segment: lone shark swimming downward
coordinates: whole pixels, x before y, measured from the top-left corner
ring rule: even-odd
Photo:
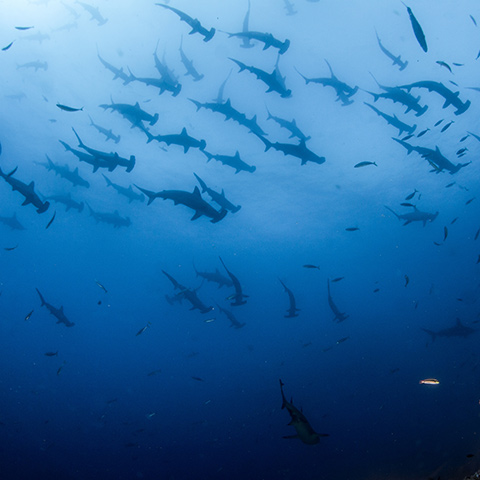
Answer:
[[[236,293],[227,298],[233,301],[230,306],[238,306],[248,303],[243,299],[248,297],[248,295],[243,294],[241,285],[237,277],[231,272],[227,268],[221,257],[219,258],[227,273],[231,279]]]
[[[76,324],[68,320],[64,313],[63,306],[57,308],[45,301],[44,297],[42,295],[38,289],[36,289],[41,301],[41,306],[45,306],[53,316],[57,317],[57,324],[62,323],[67,327],[71,327]]]
[[[334,321],[338,321],[336,322],[339,323],[347,319],[350,316],[343,313],[341,312],[334,302],[332,297],[331,295],[330,286],[330,282],[328,278],[327,281],[327,287],[328,299],[328,303],[331,309],[335,316],[334,317]]]
[[[296,303],[295,298],[292,291],[279,279],[280,282],[284,288],[285,291],[288,295],[290,304],[288,309],[287,310],[288,314],[283,316],[286,318],[293,318],[298,316],[297,311],[301,310],[296,307]]]
[[[317,434],[311,426],[302,411],[295,407],[292,402],[288,402],[284,394],[283,388],[284,384],[280,378],[279,380],[282,398],[282,409],[286,408],[291,418],[291,420],[288,425],[293,426],[297,433],[293,435],[284,436],[285,439],[299,439],[304,443],[310,445],[314,445],[319,443],[321,437],[328,437],[330,434]]]

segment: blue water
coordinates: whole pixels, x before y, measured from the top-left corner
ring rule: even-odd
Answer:
[[[171,11],[150,1],[96,0],[101,17],[96,21],[79,1],[14,1],[1,5],[0,48],[1,72],[1,172],[28,184],[32,181],[41,202],[53,195],[69,195],[84,206],[81,212],[51,200],[47,212],[40,213],[0,178],[0,217],[16,216],[25,230],[15,230],[0,222],[0,267],[0,479],[299,479],[462,478],[479,468],[478,300],[480,296],[479,257],[479,141],[467,131],[480,136],[478,86],[479,12],[475,1],[426,0],[409,4],[424,33],[428,47],[426,54],[416,39],[406,7],[399,1],[292,1],[295,14],[289,16],[282,0],[251,0],[249,29],[291,41],[285,54],[252,39],[252,49],[227,34],[242,31],[248,0],[172,1],[167,3],[217,31],[208,42]],[[199,185],[193,173],[240,208],[213,224],[206,215],[192,221],[195,210],[160,198],[148,204],[119,195],[102,177],[133,191],[193,190]],[[371,75],[382,85],[392,87],[427,80],[439,82],[471,105],[461,115],[438,94],[421,87],[410,90],[429,109],[421,116],[388,99],[375,100],[368,92],[383,93]],[[59,140],[80,151],[72,126],[87,147],[137,159],[133,170],[94,168],[64,149]],[[205,140],[207,153],[239,157],[256,171],[238,171],[192,148],[146,139],[150,136],[179,134],[184,127],[193,138]],[[455,164],[468,164],[452,174],[437,165],[432,153],[423,156],[392,140],[406,138],[363,102],[416,128],[406,144],[436,150]],[[295,434],[287,408],[281,409],[280,377],[288,400],[303,413],[315,432],[329,435],[313,445],[282,437]],[[326,162],[315,163],[282,153],[280,145],[300,142],[267,116],[271,115],[295,122],[308,139],[305,146]],[[235,121],[190,102],[213,103],[226,79],[222,98],[265,130],[263,140]],[[292,97],[283,98],[248,71],[242,71],[230,58],[271,73],[277,64]],[[175,95],[131,78],[159,78],[153,52],[173,71],[182,89]],[[241,285],[247,303],[232,307],[234,289],[203,280],[195,272],[218,272],[229,278],[219,256]],[[134,127],[122,115],[98,107],[102,104],[136,104],[159,120]],[[357,89],[343,106],[333,88],[301,79],[331,77],[326,59],[339,80]],[[75,186],[48,168],[46,154],[55,165],[76,169],[90,187]],[[436,216],[433,221],[404,224],[385,205],[402,215],[415,211],[406,202]],[[97,220],[94,211],[129,217],[131,225],[117,227]],[[203,79],[186,76],[179,52],[180,44]],[[41,302],[37,289],[52,308],[62,308],[72,327],[61,324]],[[409,64],[402,71],[378,48],[375,30],[385,48]],[[285,319],[290,301],[279,279],[293,292],[299,316]],[[203,314],[183,297],[193,289],[208,310]],[[121,138],[116,144],[94,128],[89,118]],[[327,280],[334,305],[348,318],[338,323],[328,301]],[[232,312],[243,327],[235,329],[216,304]],[[124,83],[103,65],[99,56],[127,77]],[[455,336],[457,318],[472,334]],[[221,208],[204,192],[203,199],[221,213]],[[48,68],[20,67],[36,60]],[[176,291],[163,270],[183,286]],[[438,386],[418,383],[426,378],[438,379]],[[360,161],[377,163],[355,168]]]

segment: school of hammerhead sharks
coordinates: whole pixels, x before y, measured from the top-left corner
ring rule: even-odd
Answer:
[[[416,132],[417,127],[381,110],[391,102],[400,105],[419,118],[429,109],[415,93],[429,91],[431,102],[443,102],[442,106],[456,116],[461,115],[469,109],[471,102],[461,97],[453,81],[453,88],[437,81],[423,80],[396,86],[383,85],[376,81],[378,92],[363,91],[372,97],[371,102],[362,102],[399,134],[391,138],[409,154],[413,152],[425,160],[433,173],[447,172],[452,175],[471,164],[458,160],[468,154],[468,148],[460,146],[456,154],[458,159],[455,163],[445,157],[436,145],[422,146],[422,141],[429,128]],[[176,205],[182,205],[193,211],[192,221],[206,216],[214,225],[241,208],[229,200],[223,190],[219,192],[209,187],[203,179],[194,174],[198,184],[193,191],[175,190],[152,191],[138,184],[123,185],[114,183],[104,174],[119,168],[131,173],[136,164],[135,155],[122,156],[117,152],[101,150],[83,133],[72,127],[71,137],[58,139],[72,162],[84,162],[103,175],[107,187],[111,187],[132,202],[145,202],[149,205],[157,199],[170,200]],[[237,124],[257,138],[263,151],[273,150],[298,159],[300,165],[313,164],[322,165],[327,159],[307,147],[310,137],[301,130],[294,120],[275,116],[268,112],[268,118],[289,132],[292,141],[284,143],[270,140],[259,124],[256,115],[249,117],[241,111],[241,105],[235,105],[223,95],[228,78],[221,85],[216,99],[208,103],[188,97],[198,110],[205,109]],[[146,112],[139,104],[116,103],[112,101],[98,107],[120,115],[135,128],[144,133],[147,143],[157,142],[161,148],[181,147],[186,155],[190,149],[198,149],[208,161],[214,160],[236,171],[254,174],[257,168],[242,160],[239,151],[217,153],[209,152],[207,140],[192,137],[184,127],[180,133],[153,134],[150,128],[158,122],[159,114]],[[2,166],[0,176],[12,189],[12,200],[23,199],[23,206],[33,206],[40,215],[51,210],[51,202],[63,204],[67,210],[75,209],[82,213],[85,203],[94,219],[117,228],[131,226],[131,220],[117,212],[97,212],[87,203],[64,194],[43,196],[36,191],[35,182],[26,180],[16,168],[6,172]],[[154,51],[154,62],[158,75],[154,77],[138,77],[129,69],[113,65],[98,51],[98,63],[113,74],[113,79],[127,85],[137,82],[174,97],[182,95],[182,86],[177,76]],[[277,50],[279,59],[289,51],[290,39],[278,39],[270,33],[249,30],[250,4],[241,31],[226,34],[244,48],[259,48]],[[286,99],[293,95],[280,71],[278,59],[272,72],[242,62],[235,58],[229,58],[239,74],[252,76],[267,87],[266,93]],[[187,33],[206,43],[210,42],[219,30],[172,6],[168,3],[155,3],[164,15],[176,18],[179,36]],[[332,89],[340,105],[347,106],[353,103],[360,87],[349,85],[336,76],[330,64],[326,61],[329,77],[307,77],[302,71],[296,70],[308,87]],[[282,407],[287,409],[296,433],[285,438],[297,438],[306,444],[316,444],[323,435],[315,432],[302,412],[287,400],[280,380]],[[220,257],[224,272],[195,272],[204,279],[235,290],[229,298],[232,307],[244,306],[248,297],[243,291],[240,281]],[[215,308],[202,302],[196,290],[180,284],[170,273],[163,271],[176,292],[165,299],[171,304],[187,302],[204,315]],[[423,212],[411,203],[418,191],[406,196],[402,207],[408,209],[407,213],[399,214],[389,207],[385,207],[406,225],[413,222],[427,223],[435,220],[439,212]],[[73,187],[89,187],[90,183],[79,175],[78,169],[54,163],[46,154],[46,162],[35,162],[71,183]],[[412,9],[405,5],[405,14],[419,48],[428,52],[428,41]],[[376,39],[380,50],[392,63],[392,67],[403,71],[409,63],[385,46],[377,34]],[[180,45],[180,59],[191,82],[201,82],[203,77]],[[58,308],[47,302],[41,292],[37,290],[42,305],[61,323],[68,327],[75,326],[66,316],[62,307]],[[431,336],[465,336],[471,333],[466,326],[458,322],[455,326],[440,332],[425,330]],[[100,27],[108,22],[98,8],[77,0],[74,5],[83,8]],[[117,146],[122,139],[110,129],[96,123],[90,116],[91,127]],[[344,321],[349,316],[339,309],[332,298],[329,280],[328,285],[328,303],[336,322]],[[294,293],[280,280],[288,297],[289,307],[285,316],[291,318],[298,316]],[[231,311],[217,304],[218,311],[226,316],[233,327],[238,329],[244,326]],[[1,222],[16,230],[24,228],[15,214],[10,217],[0,217]],[[84,107],[57,103],[59,109],[73,115]],[[26,69],[47,69],[46,63],[37,61],[17,66]],[[283,0],[287,15],[296,15],[295,6],[288,0]],[[377,166],[375,162],[361,161],[354,168],[371,168]],[[451,64],[438,60],[438,64],[449,71],[462,64]],[[15,51],[15,41],[2,48],[4,54]],[[480,136],[466,131],[459,144],[471,136],[480,142]],[[79,17],[78,11],[69,4],[62,2],[75,18]],[[42,41],[49,36],[37,32],[32,39]],[[448,129],[454,120],[440,126],[442,132]],[[45,228],[50,227],[56,217],[54,212]],[[17,30],[31,30],[32,26],[17,26]],[[308,263],[305,268],[320,268]],[[475,18],[470,16],[472,23],[477,26]],[[144,333],[148,325],[136,334]],[[445,226],[445,238],[449,233]],[[208,195],[208,202],[202,194]]]

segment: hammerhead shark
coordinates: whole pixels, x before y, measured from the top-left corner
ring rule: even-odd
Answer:
[[[433,91],[442,96],[445,100],[444,104],[442,108],[446,108],[450,105],[454,106],[457,110],[453,113],[456,115],[459,115],[465,112],[469,107],[471,103],[469,100],[462,102],[459,97],[459,92],[454,92],[450,90],[440,82],[432,81],[419,81],[409,84],[400,86],[400,88],[403,88],[409,91],[413,88],[424,88],[431,92]]]
[[[85,145],[82,141],[77,133],[72,126],[72,129],[79,142],[79,147],[87,152],[94,157],[103,161],[114,169],[117,166],[121,166],[125,167],[127,172],[131,172],[135,165],[136,160],[134,155],[130,155],[130,159],[123,158],[119,156],[117,152],[110,152],[110,153],[99,151]]]
[[[86,188],[90,188],[90,183],[86,180],[81,177],[78,171],[78,167],[71,171],[67,164],[63,166],[56,164],[46,154],[47,163],[37,162],[33,162],[39,165],[44,166],[49,171],[53,171],[57,175],[72,183],[74,187],[75,186],[81,186]]]
[[[285,83],[285,78],[280,75],[278,70],[276,67],[273,72],[269,73],[256,67],[247,65],[242,62],[232,58],[229,58],[239,66],[241,72],[246,70],[252,73],[260,80],[265,83],[268,87],[267,93],[274,91],[280,94],[281,98],[289,98],[292,94],[291,90],[286,88]]]
[[[233,306],[239,306],[245,304],[246,300],[243,299],[248,297],[248,295],[243,294],[241,285],[237,277],[231,272],[227,268],[221,257],[219,258],[227,273],[231,279],[235,290],[235,293],[228,298],[234,301],[230,304]]]
[[[436,337],[444,337],[448,338],[457,337],[461,337],[466,338],[472,334],[477,332],[477,330],[470,327],[464,325],[458,317],[454,326],[436,331],[429,330],[424,328],[421,329],[432,337],[432,341],[434,341]]]
[[[18,167],[13,170],[7,174],[0,169],[0,176],[11,186],[13,191],[17,191],[26,198],[22,204],[23,205],[27,205],[31,203],[36,207],[39,214],[44,213],[48,209],[50,205],[48,201],[43,202],[34,190],[35,185],[33,181],[27,184],[13,177]],[[0,150],[1,153],[1,147]]]
[[[233,213],[235,213],[242,207],[239,205],[233,205],[226,197],[223,188],[221,194],[208,187],[204,181],[200,177],[194,173],[194,175],[197,179],[202,189],[202,193],[208,193],[212,200],[220,206],[220,207]]]
[[[256,167],[249,165],[241,159],[238,150],[233,156],[217,154],[213,154],[204,150],[202,151],[207,158],[207,164],[212,158],[220,162],[224,165],[230,166],[235,169],[235,175],[241,171],[246,171],[252,173],[256,170]]]
[[[388,124],[393,126],[399,130],[399,135],[402,135],[404,131],[411,135],[416,129],[416,124],[411,126],[399,120],[395,115],[391,116],[379,110],[371,104],[364,102],[364,104],[371,108],[373,111],[386,120]]]
[[[113,187],[119,194],[124,196],[128,198],[130,204],[134,200],[141,201],[139,202],[144,202],[145,196],[142,194],[137,193],[133,190],[131,185],[128,187],[124,187],[113,182],[104,175],[102,174],[106,181],[108,186]]]
[[[405,220],[404,226],[416,221],[422,222],[424,227],[427,222],[433,222],[437,217],[439,212],[434,213],[423,212],[417,209],[416,206],[413,206],[413,211],[406,214],[398,214],[389,207],[385,206],[388,210],[392,212],[399,220]]]
[[[377,41],[382,52],[389,58],[393,61],[393,65],[397,65],[398,66],[400,71],[404,70],[408,64],[408,61],[402,61],[400,55],[396,56],[384,47],[379,37],[377,32],[375,32],[376,34]]]
[[[320,437],[326,437],[330,435],[326,434],[320,434],[316,433],[309,423],[303,412],[293,405],[292,401],[288,402],[284,394],[283,388],[284,384],[280,378],[279,380],[282,398],[282,409],[286,408],[291,418],[291,420],[288,425],[293,426],[297,433],[293,435],[284,436],[283,438],[290,439],[299,439],[304,443],[310,445],[314,445],[319,443]]]
[[[57,324],[62,323],[67,327],[71,327],[76,325],[66,317],[64,313],[63,306],[57,308],[45,301],[44,297],[42,295],[38,289],[36,289],[41,301],[41,306],[45,306],[53,316],[57,317]]]
[[[219,305],[217,303],[217,306],[220,312],[226,315],[228,319],[231,323],[231,327],[233,327],[237,329],[239,329],[245,326],[247,324],[238,321],[232,312],[223,308]]]
[[[335,316],[334,315],[334,320],[336,320],[338,324],[339,323],[347,319],[349,316],[344,313],[340,312],[339,308],[335,304],[331,295],[330,286],[330,282],[327,278],[327,284],[328,302],[331,309]]]
[[[280,282],[284,288],[286,293],[288,294],[290,304],[288,309],[287,310],[288,314],[283,317],[287,318],[293,318],[298,316],[297,311],[299,311],[300,310],[296,307],[296,303],[295,298],[292,291],[279,279]]]
[[[178,15],[181,21],[183,21],[189,25],[193,29],[188,33],[191,34],[198,33],[204,36],[204,42],[207,42],[212,39],[215,33],[215,27],[208,30],[204,27],[203,27],[198,19],[194,19],[185,13],[177,9],[164,4],[156,3],[156,5],[172,11]]]
[[[227,210],[223,209],[218,211],[209,204],[202,198],[197,186],[192,193],[180,190],[164,190],[159,192],[155,192],[141,188],[135,185],[138,189],[148,197],[148,201],[147,205],[149,205],[157,198],[168,199],[173,201],[175,205],[182,204],[192,209],[196,212],[191,219],[193,221],[204,215],[211,218],[211,223],[216,223],[223,219],[227,213]]]

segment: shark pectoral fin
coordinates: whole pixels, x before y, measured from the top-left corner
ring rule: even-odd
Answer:
[[[288,436],[283,436],[284,439],[297,439],[300,437],[297,435],[286,435]]]
[[[198,211],[197,210],[191,219],[191,221],[193,221],[197,219],[202,216],[202,213]]]
[[[28,205],[28,204],[32,202],[27,198],[26,198],[24,202],[23,201],[22,206]]]
[[[404,226],[409,224],[410,223],[412,222],[409,220],[408,220],[402,225]]]

